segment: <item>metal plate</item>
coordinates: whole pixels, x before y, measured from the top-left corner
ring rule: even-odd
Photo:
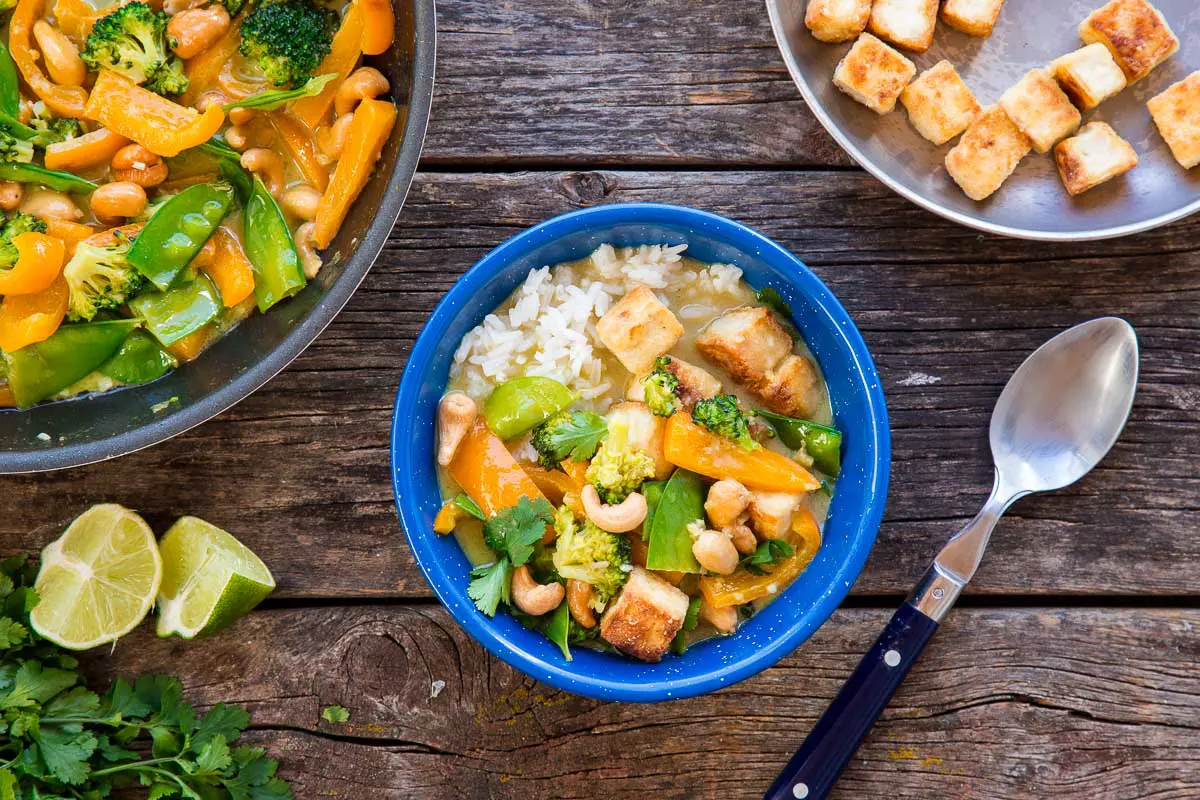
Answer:
[[[959,223],[998,234],[1037,240],[1087,240],[1120,236],[1159,226],[1200,210],[1200,167],[1188,172],[1176,163],[1155,127],[1145,104],[1153,96],[1200,67],[1200,5],[1194,0],[1154,0],[1181,41],[1180,51],[1148,76],[1084,116],[1086,120],[1106,121],[1139,152],[1140,165],[1125,175],[1073,199],[1064,190],[1050,154],[1030,153],[999,191],[981,204],[967,198],[944,170],[943,159],[957,139],[938,148],[923,138],[910,126],[902,106],[882,118],[845,95],[831,83],[835,67],[851,45],[819,43],[803,25],[806,0],[766,0],[772,26],[789,71],[817,118],[856,161],[894,190],[923,207]],[[952,62],[984,106],[997,101],[1003,92],[1029,70],[1083,46],[1076,29],[1089,13],[1103,5],[1103,0],[1071,0],[1054,4],[1033,0],[1007,0],[991,38],[972,38],[939,22],[933,46],[924,54],[905,53],[922,71],[944,58]]]

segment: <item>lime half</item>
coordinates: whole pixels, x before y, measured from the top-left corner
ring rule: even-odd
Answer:
[[[224,530],[196,517],[182,517],[170,528],[159,544],[164,566],[162,583],[158,599],[159,613],[157,632],[160,637],[176,635],[189,639],[221,630],[242,617],[270,594],[275,587],[275,580],[267,567],[253,552]]]
[[[43,550],[40,569],[35,585],[40,601],[31,614],[32,627],[43,637],[65,648],[81,650],[112,642],[129,632],[142,621],[153,605],[162,578],[162,565],[153,532],[139,515],[118,504],[95,505],[72,522],[61,537]]]

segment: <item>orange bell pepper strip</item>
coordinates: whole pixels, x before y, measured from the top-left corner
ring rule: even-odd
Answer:
[[[241,40],[240,27],[245,14],[243,13],[234,18],[230,27],[222,37],[211,47],[185,62],[184,69],[189,81],[189,87],[179,101],[185,105],[194,105],[201,95],[215,87],[225,65],[230,62],[238,50]]]
[[[697,425],[686,414],[676,413],[667,422],[664,438],[665,457],[670,463],[713,479],[732,478],[751,488],[797,494],[813,491],[820,487],[820,483],[813,475],[792,459],[765,448],[746,450],[730,440],[714,434]]]
[[[363,33],[361,49],[365,55],[379,55],[385,53],[391,46],[394,40],[395,16],[390,0],[358,0],[363,18]]]
[[[9,49],[14,61],[26,82],[36,95],[58,116],[82,118],[88,97],[87,91],[81,87],[61,86],[50,80],[39,65],[40,54],[34,49],[32,42],[32,26],[45,15],[46,0],[19,0],[10,20],[9,37]]]
[[[396,120],[396,107],[391,102],[365,99],[357,106],[350,123],[345,146],[327,188],[322,197],[314,223],[314,242],[319,249],[327,247],[335,236],[355,200],[366,185]]]
[[[545,496],[555,505],[561,504],[568,495],[574,495],[578,501],[583,487],[587,483],[585,475],[587,463],[568,460],[562,463],[563,470],[548,470],[536,463],[520,463],[520,465]]]
[[[477,420],[471,430],[464,436],[448,469],[453,478],[488,517],[516,505],[523,495],[532,501],[544,497],[543,493],[510,453],[501,439],[489,430],[483,420]]]
[[[818,551],[821,543],[821,534],[813,515],[806,509],[800,509],[793,520],[792,533],[786,538],[794,552],[762,575],[755,575],[746,570],[739,570],[727,576],[716,575],[703,577],[699,579],[700,590],[707,601],[716,609],[748,603],[780,592],[792,581],[804,571]]]
[[[86,105],[85,116],[142,145],[157,155],[169,157],[206,142],[221,129],[225,116],[220,106],[214,103],[208,106],[202,114],[173,102],[139,86],[116,72],[103,70],[97,79]]]
[[[48,169],[74,171],[86,169],[108,163],[118,150],[130,143],[129,139],[105,128],[99,129],[75,138],[50,144],[45,148],[45,165]]]
[[[336,73],[338,77],[327,84],[321,93],[315,96],[296,100],[290,109],[312,129],[316,130],[324,120],[333,102],[338,87],[346,79],[356,66],[362,53],[364,30],[364,17],[359,2],[353,2],[347,10],[333,39],[330,51],[313,75]]]
[[[102,10],[98,10],[85,0],[56,0],[54,7],[54,15],[57,27],[70,37],[79,40],[85,40],[90,33],[95,22],[103,16],[115,10],[115,5]]]
[[[182,363],[194,360],[205,348],[211,342],[212,324],[203,327],[165,348],[171,354]]]
[[[18,252],[18,259],[15,265],[6,271],[0,271],[0,296],[38,294],[48,288],[61,273],[65,260],[65,245],[63,241],[43,233],[29,231],[18,235],[11,240]]]
[[[253,292],[255,284],[252,266],[236,236],[227,227],[218,227],[203,248],[192,261],[216,284],[225,307],[232,308],[246,300]]]
[[[313,131],[305,122],[293,113],[286,111],[277,111],[270,114],[270,121],[308,184],[319,191],[324,192],[328,184],[328,171],[318,158],[318,150]]]
[[[96,229],[81,223],[49,217],[43,219],[47,226],[47,234],[62,241],[65,246],[67,260],[73,255],[77,244],[97,233]]]
[[[47,288],[38,293],[6,296],[0,304],[0,350],[10,353],[49,338],[62,324],[68,308],[69,291],[65,279],[59,276]]]

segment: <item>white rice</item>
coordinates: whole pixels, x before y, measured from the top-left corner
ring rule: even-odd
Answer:
[[[598,399],[612,388],[599,353],[603,347],[596,334],[595,323],[625,293],[640,284],[656,290],[691,286],[708,294],[738,294],[743,271],[727,263],[691,267],[682,260],[686,245],[646,245],[618,250],[606,243],[595,250],[582,268],[566,265],[532,270],[514,297],[465,336],[456,351],[450,377],[474,397],[486,396],[495,385],[516,377],[535,375],[552,378],[567,385],[588,401]],[[687,308],[673,309],[680,317],[688,318]],[[659,299],[670,308],[670,300],[659,291]]]

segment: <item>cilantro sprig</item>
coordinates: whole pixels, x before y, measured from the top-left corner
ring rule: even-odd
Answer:
[[[553,522],[553,509],[545,497],[531,501],[523,495],[515,506],[505,509],[484,522],[484,537],[487,544],[499,556],[495,562],[471,570],[467,593],[481,612],[493,617],[500,603],[511,605],[511,584],[512,570],[525,564],[533,554],[535,546],[542,538],[548,525]]]
[[[741,559],[740,564],[753,574],[764,575],[770,571],[763,568],[774,565],[795,554],[791,544],[781,539],[762,541],[754,551]]]
[[[586,461],[594,456],[599,445],[608,435],[607,423],[604,418],[590,411],[576,410],[561,412],[533,429],[531,443],[539,455],[537,462],[546,469],[561,469],[561,462],[569,458],[578,461]]]

